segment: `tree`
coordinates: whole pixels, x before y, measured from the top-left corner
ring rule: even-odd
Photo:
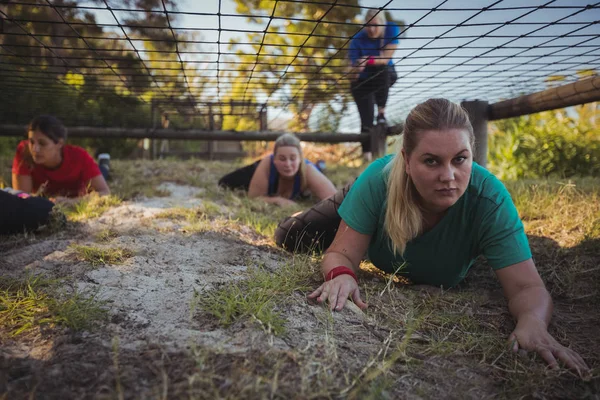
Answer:
[[[288,107],[295,115],[294,128],[301,131],[307,131],[309,119],[316,105],[330,101],[341,91],[348,91],[348,82],[346,78],[348,38],[360,30],[358,0],[339,0],[334,5],[314,0],[299,2],[269,2],[258,0],[236,0],[237,13],[252,15],[248,20],[257,23],[265,20],[258,15],[273,16],[265,33],[247,34],[248,42],[252,43],[252,51],[238,50],[240,77],[246,84],[246,89],[235,94],[243,99],[256,88],[268,96],[271,103],[277,103],[276,99],[280,99],[281,106]],[[237,43],[232,43],[233,48],[237,48]]]
[[[152,123],[150,105],[153,98],[190,99],[189,87],[196,73],[181,62],[175,50],[184,51],[187,35],[170,31],[169,24],[176,27],[176,14],[163,12],[177,10],[175,0],[94,0],[92,5],[137,9],[141,11],[128,13],[123,19],[123,12],[117,12],[115,16],[124,28],[108,29],[98,25],[94,13],[77,7],[78,1],[52,0],[32,0],[28,2],[7,0],[0,7],[0,16],[2,22],[0,40],[3,63],[0,67],[0,83],[3,93],[0,97],[0,119],[5,123],[24,124],[37,114],[52,114],[58,116],[66,125],[150,127]],[[132,140],[114,140],[86,139],[75,141],[90,148],[109,147],[114,154],[131,148]],[[125,35],[132,40],[143,40],[144,47],[135,52]]]
[[[175,2],[171,0],[128,0],[114,1],[94,0],[101,7],[109,4],[114,8],[134,8],[141,11],[122,16],[122,12],[115,15],[124,31],[117,29],[109,30],[97,24],[95,13],[77,7],[78,2],[59,0],[50,2],[38,0],[27,3],[9,0],[0,6],[3,34],[0,39],[4,64],[0,68],[0,84],[7,95],[0,98],[0,115],[5,123],[23,123],[39,112],[57,114],[68,124],[122,126],[150,126],[150,103],[153,98],[189,99],[191,80],[195,78],[195,72],[181,62],[175,50],[184,51],[187,35],[170,31],[178,14],[166,14],[163,10],[176,11]],[[144,40],[144,47],[135,52],[126,36],[133,40]],[[153,70],[162,67],[166,70]]]

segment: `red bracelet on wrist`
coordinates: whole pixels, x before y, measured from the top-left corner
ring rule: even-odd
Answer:
[[[371,66],[375,64],[375,59],[373,57],[369,56],[366,63],[369,66]]]
[[[329,281],[340,275],[347,274],[353,277],[354,280],[357,281],[357,278],[355,274],[351,268],[344,266],[338,266],[328,272],[325,278],[326,281]]]

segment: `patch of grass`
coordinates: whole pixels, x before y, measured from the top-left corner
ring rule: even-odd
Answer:
[[[285,332],[285,319],[281,312],[280,305],[288,301],[293,292],[300,291],[305,291],[311,288],[309,278],[315,274],[316,266],[309,263],[307,258],[303,257],[273,272],[260,265],[248,267],[248,279],[240,282],[230,283],[219,288],[202,294],[202,302],[198,300],[199,293],[194,293],[195,303],[199,304],[199,308],[217,318],[222,325],[227,326],[241,319],[255,319],[267,331],[279,336]]]
[[[177,207],[168,209],[156,215],[156,218],[160,218],[173,220],[184,221],[191,223],[196,222],[199,220],[204,219],[213,218],[217,216],[222,215],[221,208],[218,204],[210,201],[205,201],[197,207],[191,208]]]
[[[553,296],[566,296],[573,299],[582,298],[600,298],[600,270],[598,266],[600,259],[600,187],[596,178],[580,178],[569,180],[554,180],[550,179],[509,182],[507,186],[522,217],[537,267],[548,288]]]
[[[217,204],[211,201],[207,200],[203,202],[201,206],[206,214],[212,216],[218,215],[221,214],[221,207]]]
[[[65,215],[71,220],[76,221],[81,221],[93,218],[96,218],[100,216],[110,208],[121,204],[122,200],[118,197],[114,195],[102,196],[93,193],[81,199],[72,205],[61,207],[64,211]]]
[[[127,249],[116,247],[118,248],[101,248],[92,246],[78,245],[70,246],[74,249],[76,257],[80,260],[88,262],[94,267],[111,264],[122,264],[127,259],[133,256],[133,252]]]
[[[179,207],[175,208],[168,209],[157,214],[154,218],[161,219],[165,219],[183,221],[191,222],[195,220],[203,215],[203,211],[198,209],[192,208],[188,208]]]
[[[119,236],[119,234],[115,229],[111,228],[105,228],[99,232],[95,235],[95,239],[100,242],[108,242],[115,238]]]
[[[233,220],[248,226],[254,230],[259,234],[267,237],[272,238],[279,223],[282,219],[304,209],[306,205],[300,203],[295,207],[280,207],[272,205],[256,199],[250,199],[246,197],[242,197],[231,218]]]
[[[334,164],[334,165],[327,165],[326,175],[333,184],[339,189],[343,187],[350,182],[355,180],[366,167],[368,165],[363,165],[356,167],[346,167],[348,166]]]
[[[62,326],[77,330],[89,329],[106,315],[105,304],[95,298],[93,294],[77,292],[66,292],[60,289],[58,281],[53,281],[38,277],[30,276],[22,280],[16,280],[0,279],[0,336],[4,332],[11,336],[16,336],[28,333],[40,327],[49,327]]]
[[[258,234],[269,238],[273,237],[278,223],[284,218],[301,209],[302,205],[298,205],[296,209],[289,207],[284,208],[271,205],[258,200],[245,197],[239,197],[231,192],[227,192],[230,196],[228,203],[233,211],[224,211],[220,205],[210,201],[206,201],[200,206],[193,208],[174,208],[166,210],[156,215],[156,218],[173,220],[185,222],[184,232],[191,233],[198,233],[210,231],[218,231],[224,228],[239,230],[241,225],[247,226]]]
[[[11,169],[14,153],[11,155],[4,155],[0,154],[0,189],[7,187],[12,187],[12,180]],[[16,149],[16,147],[13,148]]]
[[[212,202],[206,202],[209,204],[203,204],[195,208],[173,208],[157,214],[156,218],[173,220],[187,222],[183,230],[184,233],[200,233],[212,230],[218,230],[218,227],[223,225],[224,221],[219,221],[214,219],[220,215],[220,207]]]
[[[526,226],[526,233],[555,238],[562,246],[574,246],[584,239],[585,234],[591,231],[594,224],[600,217],[600,187],[595,179],[582,179],[565,181],[549,180],[524,181],[508,182],[507,187],[511,193],[516,206]],[[565,218],[566,214],[570,218]]]
[[[163,160],[137,160],[133,161],[117,160],[111,162],[113,179],[110,183],[111,191],[126,200],[142,196],[149,197],[159,197],[169,194],[157,188],[161,183],[167,182],[204,188],[213,195],[218,192],[217,182],[220,176],[230,171],[231,164],[223,162],[210,162],[192,159],[188,160],[165,159]]]

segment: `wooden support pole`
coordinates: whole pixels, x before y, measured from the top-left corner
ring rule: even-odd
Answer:
[[[153,159],[154,160],[158,158],[158,139],[152,139],[151,144],[151,159]],[[157,113],[158,109],[153,114],[153,121],[152,125],[154,130],[158,129],[157,128]]]
[[[260,131],[266,131],[268,130],[267,121],[267,107],[265,103],[261,108],[259,112],[259,127]]]
[[[209,130],[214,131],[215,127],[215,122],[213,112],[212,105],[209,105]],[[214,150],[213,145],[214,143],[211,139],[208,143],[208,152],[209,160],[213,160]]]
[[[463,101],[461,104],[464,109],[468,112],[471,123],[473,127],[475,139],[475,145],[474,160],[479,164],[485,168],[487,164],[488,140],[487,120],[488,110],[488,101],[475,100],[473,101]]]
[[[149,158],[153,159],[154,157],[153,150],[154,152],[154,142],[156,141],[148,138],[144,138],[143,143],[143,158],[145,159],[148,153],[150,153]],[[157,129],[156,128],[156,110],[157,106],[153,99],[151,102],[151,125],[153,130]]]
[[[564,85],[539,92],[491,104],[489,108],[488,118],[490,121],[520,116],[549,110],[562,108],[596,101],[600,101],[600,76],[594,76],[588,78],[582,79],[570,84]]]
[[[387,135],[386,137],[388,127],[381,125],[375,125],[371,130],[371,149],[373,156],[373,160],[381,157],[386,154],[387,140]]]

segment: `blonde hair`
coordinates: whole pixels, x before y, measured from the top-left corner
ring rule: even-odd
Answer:
[[[386,25],[387,21],[386,20],[385,14],[382,10],[378,9],[369,9],[366,14],[365,19],[365,23],[367,23],[373,19],[379,19],[380,23],[377,25]]]
[[[404,157],[399,150],[392,163],[388,180],[387,206],[384,227],[391,240],[393,252],[402,255],[406,248],[407,243],[419,235],[423,230],[422,211],[418,202],[418,194],[410,176],[406,173]],[[418,143],[421,132],[431,130],[441,131],[453,129],[459,129],[468,131],[470,144],[474,149],[474,138],[473,129],[467,113],[461,106],[442,98],[433,98],[418,105],[411,110],[404,123],[402,146],[407,157],[412,153]]]
[[[378,9],[369,9],[365,16],[365,24],[369,23],[370,21],[375,22],[375,20],[380,20],[377,24],[379,29],[379,37],[385,36],[385,27],[387,23],[386,19],[385,14],[382,10]]]
[[[273,153],[275,155],[280,147],[295,147],[298,151],[300,158],[300,163],[298,173],[300,176],[300,183],[301,191],[305,191],[307,186],[306,169],[301,145],[301,141],[294,134],[286,133],[278,137],[275,141]]]

